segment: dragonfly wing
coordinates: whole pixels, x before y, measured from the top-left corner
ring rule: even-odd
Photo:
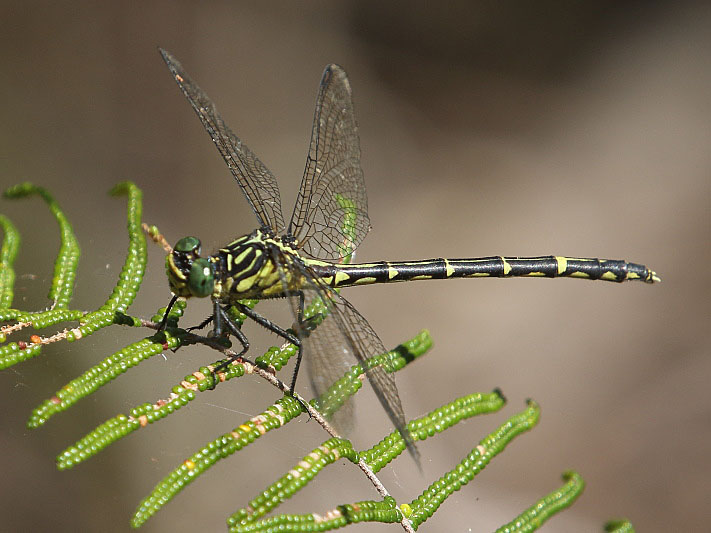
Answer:
[[[241,188],[261,227],[268,227],[276,234],[281,233],[285,228],[278,185],[274,176],[256,156],[228,127],[212,102],[207,95],[187,74],[180,63],[167,50],[159,49],[162,56],[175,80],[197,114]]]
[[[338,415],[339,396],[324,398],[324,393],[356,363],[364,364],[369,358],[386,352],[381,340],[365,318],[346,300],[336,291],[324,283],[299,259],[289,258],[290,263],[287,267],[294,273],[300,273],[303,278],[302,289],[307,320],[311,309],[316,309],[315,326],[307,331],[296,331],[302,342],[312,384],[316,393],[322,400],[320,408],[325,415],[334,420],[337,428],[348,430],[349,414]],[[418,453],[406,427],[405,416],[393,374],[385,371],[380,365],[364,371],[375,393],[395,427],[403,435],[412,454],[417,459]],[[293,310],[298,313],[298,296],[291,296]]]
[[[325,259],[340,259],[356,248],[365,237],[371,227],[367,212],[367,197],[363,174],[360,164],[360,149],[358,131],[354,114],[350,83],[344,70],[339,65],[331,64],[324,71],[317,98],[310,145],[304,173],[289,227],[289,231],[296,239],[300,248],[311,257]]]
[[[354,363],[354,361],[347,350],[342,346],[335,346],[335,339],[329,341],[329,334],[322,332],[303,339],[305,354],[304,363],[312,389],[315,396],[322,399],[319,408],[322,413],[337,430],[344,435],[352,435],[355,423],[355,409],[353,396],[349,397],[341,404],[339,398],[325,396],[331,386],[344,377]],[[307,298],[314,293],[309,290],[309,294],[305,294],[305,308],[313,303],[314,297]],[[322,324],[328,330],[328,324]]]

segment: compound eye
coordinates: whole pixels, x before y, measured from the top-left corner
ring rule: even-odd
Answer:
[[[177,242],[172,253],[172,263],[179,272],[178,277],[185,276],[189,274],[192,263],[200,257],[201,247],[201,241],[196,237],[184,237]]]
[[[212,265],[208,259],[204,258],[199,258],[194,261],[191,266],[188,278],[188,287],[192,295],[196,297],[204,297],[208,296],[212,293],[214,286],[214,277]]]
[[[180,239],[176,244],[174,248],[174,251],[182,253],[190,253],[196,256],[199,256],[201,252],[201,242],[197,237],[189,236]]]

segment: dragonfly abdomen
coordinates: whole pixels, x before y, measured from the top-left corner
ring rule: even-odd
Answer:
[[[368,284],[418,280],[478,277],[568,277],[619,282],[630,280],[639,280],[649,283],[660,281],[656,274],[645,266],[620,260],[585,258],[571,258],[559,256],[519,257],[492,256],[480,258],[462,259],[435,259],[418,261],[386,262],[346,265],[329,265],[315,268],[324,281],[333,287],[339,287]]]

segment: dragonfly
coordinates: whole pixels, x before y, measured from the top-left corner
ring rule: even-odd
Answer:
[[[201,241],[196,237],[181,238],[165,261],[172,295],[165,317],[177,298],[212,298],[213,314],[206,322],[213,322],[213,335],[232,335],[241,343],[242,351],[231,359],[244,355],[249,350],[249,340],[228,313],[230,306],[299,348],[289,390],[294,391],[303,355],[315,394],[320,396],[355,363],[360,363],[379,401],[418,464],[420,455],[406,427],[405,415],[393,375],[379,366],[367,369],[366,360],[386,352],[382,342],[367,320],[340,294],[341,287],[420,280],[489,277],[566,277],[619,282],[633,279],[653,284],[661,279],[644,265],[616,260],[555,256],[523,257],[494,257],[353,263],[349,260],[370,229],[364,176],[360,163],[360,144],[350,83],[344,69],[334,63],[325,67],[319,87],[305,169],[290,221],[285,223],[277,180],[255,154],[232,132],[206,93],[189,77],[181,65],[167,50],[159,49],[168,68],[225,161],[257,219],[257,229],[238,238],[207,257],[201,256]],[[287,298],[295,320],[291,328],[286,330],[244,304],[244,300]],[[304,310],[317,305],[325,311],[307,319]],[[345,413],[337,427],[349,426],[349,415]],[[331,416],[328,406],[320,407]]]

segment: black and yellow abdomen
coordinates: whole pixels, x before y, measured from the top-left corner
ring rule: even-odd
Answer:
[[[584,258],[570,258],[561,256],[515,257],[492,256],[480,258],[462,259],[433,259],[427,260],[344,265],[338,264],[316,264],[312,267],[318,276],[333,288],[357,285],[431,279],[494,277],[502,278],[511,277],[571,277],[594,280],[621,282],[631,280],[638,280],[650,283],[661,281],[657,275],[645,266],[620,260]]]

